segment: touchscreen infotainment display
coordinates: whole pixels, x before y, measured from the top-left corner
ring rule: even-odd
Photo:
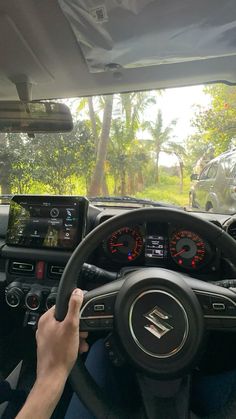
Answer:
[[[88,203],[87,199],[83,197],[73,196],[64,196],[16,195],[11,199],[10,206],[8,228],[6,240],[6,244],[16,246],[38,248],[46,248],[66,250],[73,250],[81,240],[83,236],[85,228]]]

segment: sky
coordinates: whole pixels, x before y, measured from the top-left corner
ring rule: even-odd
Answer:
[[[173,119],[177,119],[177,124],[173,131],[173,137],[175,137],[175,141],[182,142],[191,134],[195,131],[191,126],[191,120],[194,116],[197,104],[206,109],[210,104],[210,96],[203,93],[204,86],[199,85],[199,86],[176,88],[165,90],[159,98],[158,97],[157,105],[153,106],[152,110],[148,109],[149,118],[154,119],[157,109],[161,109],[163,117],[164,125],[168,125]],[[160,164],[170,166],[176,163],[175,157],[170,158],[170,156],[163,153],[161,153],[160,160]]]
[[[171,120],[176,119],[178,120],[177,125],[174,130],[174,134],[177,138],[180,141],[184,140],[187,136],[193,132],[193,128],[191,126],[191,120],[193,117],[196,109],[196,105],[200,105],[203,107],[207,107],[210,103],[210,96],[205,94],[203,91],[204,86],[194,86],[192,87],[187,87],[170,89],[166,90],[163,94],[158,100],[158,104],[161,108],[163,113],[164,123],[167,124],[171,122]]]

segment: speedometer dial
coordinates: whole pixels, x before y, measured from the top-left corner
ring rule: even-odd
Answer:
[[[197,269],[201,267],[205,263],[206,255],[206,244],[202,238],[197,234],[191,231],[185,230],[180,230],[173,233],[170,240],[170,253],[175,263],[184,268],[191,269]]]
[[[112,259],[117,262],[131,262],[135,260],[141,254],[143,246],[143,239],[141,235],[138,230],[128,227],[123,227],[112,234],[109,238],[105,244],[107,251]]]

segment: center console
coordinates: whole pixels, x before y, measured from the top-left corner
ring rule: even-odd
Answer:
[[[58,285],[65,266],[75,248],[83,238],[85,234],[88,205],[88,199],[78,196],[64,196],[18,195],[11,198],[6,243],[2,250],[2,255],[6,260],[6,274],[7,284],[5,297],[7,305],[14,309],[23,309],[26,313],[24,322],[34,325],[37,321],[37,317],[43,312],[55,304]]]

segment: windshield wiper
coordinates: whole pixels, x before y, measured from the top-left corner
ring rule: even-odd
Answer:
[[[142,206],[165,207],[172,208],[181,208],[181,207],[168,203],[160,201],[155,201],[146,199],[131,197],[133,196],[97,196],[95,197],[88,197],[89,201],[95,203],[121,203],[134,204],[138,204]]]
[[[90,202],[99,204],[100,203],[125,203],[129,205],[130,204],[137,204],[144,207],[147,206],[160,207],[177,208],[181,209],[181,207],[173,204],[160,201],[156,201],[147,199],[139,198],[134,197],[125,195],[126,196],[104,196],[88,197],[88,198]],[[12,198],[14,196],[10,194],[3,194],[1,195],[0,196],[0,204],[8,204]]]

